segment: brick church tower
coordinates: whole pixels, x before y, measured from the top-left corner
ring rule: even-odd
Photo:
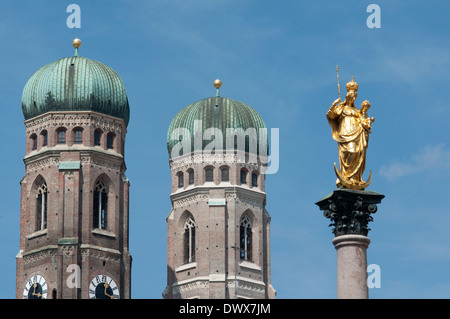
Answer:
[[[129,104],[124,86],[118,75],[107,65],[79,56],[78,48],[82,42],[75,38],[73,44],[76,49],[74,56],[60,59],[41,68],[33,74],[24,87],[22,98],[22,108],[25,119],[26,135],[25,174],[21,181],[20,250],[16,257],[16,298],[63,298],[67,299],[108,298],[130,298],[131,257],[128,244],[129,195],[129,182],[125,175],[124,147],[129,115]]]
[[[171,195],[172,209],[167,217],[167,285],[162,296],[167,299],[176,298],[274,298],[276,293],[271,284],[270,265],[270,216],[265,208],[266,204],[264,165],[267,161],[267,130],[264,122],[257,112],[247,105],[238,101],[220,96],[221,81],[217,80],[213,83],[217,90],[216,96],[201,100],[185,107],[173,118],[168,131],[167,142],[172,180]]]

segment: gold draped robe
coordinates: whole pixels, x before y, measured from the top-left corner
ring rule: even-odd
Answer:
[[[365,169],[366,156],[366,152],[368,144],[369,133],[361,124],[358,114],[358,110],[353,103],[350,105],[345,101],[333,106],[331,106],[326,115],[332,130],[332,138],[337,141],[339,154],[340,176],[355,185],[363,185],[364,183],[362,176]],[[339,180],[337,182],[338,187],[341,186]]]

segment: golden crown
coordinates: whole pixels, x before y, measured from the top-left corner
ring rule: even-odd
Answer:
[[[356,92],[358,89],[358,83],[354,81],[354,77],[352,75],[352,80],[346,84],[346,87],[347,91],[352,91]]]

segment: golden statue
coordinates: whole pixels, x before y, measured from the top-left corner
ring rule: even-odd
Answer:
[[[333,102],[326,115],[332,130],[332,138],[337,141],[339,154],[339,161],[340,171],[338,171],[335,163],[334,167],[337,178],[336,184],[339,188],[343,187],[351,189],[361,190],[366,188],[371,182],[372,175],[371,171],[367,183],[361,178],[365,169],[366,157],[366,152],[368,145],[369,135],[371,132],[371,123],[374,122],[374,118],[369,118],[366,111],[370,108],[370,104],[367,100],[362,103],[360,111],[354,104],[357,97],[358,84],[352,76],[352,80],[346,84],[347,93],[343,102],[341,102],[339,91],[339,98]]]

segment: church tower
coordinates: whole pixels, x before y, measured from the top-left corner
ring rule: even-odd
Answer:
[[[171,195],[172,209],[167,217],[167,286],[163,293],[163,298],[199,298],[203,299],[242,298],[275,298],[275,291],[271,284],[270,263],[270,216],[265,207],[266,203],[264,166],[267,162],[267,129],[260,115],[248,105],[230,98],[221,97],[219,90],[222,84],[219,79],[214,82],[217,96],[204,99],[184,107],[173,119],[168,129],[167,142],[172,180]]]
[[[84,299],[91,298],[130,298],[131,256],[129,250],[128,228],[129,212],[129,182],[125,175],[124,147],[129,117],[129,104],[124,86],[118,75],[107,65],[78,55],[81,40],[75,39],[73,43],[75,50],[74,56],[60,59],[44,66],[34,73],[23,88],[22,105],[26,130],[25,174],[21,181],[20,240],[20,250],[16,257],[16,298]]]

